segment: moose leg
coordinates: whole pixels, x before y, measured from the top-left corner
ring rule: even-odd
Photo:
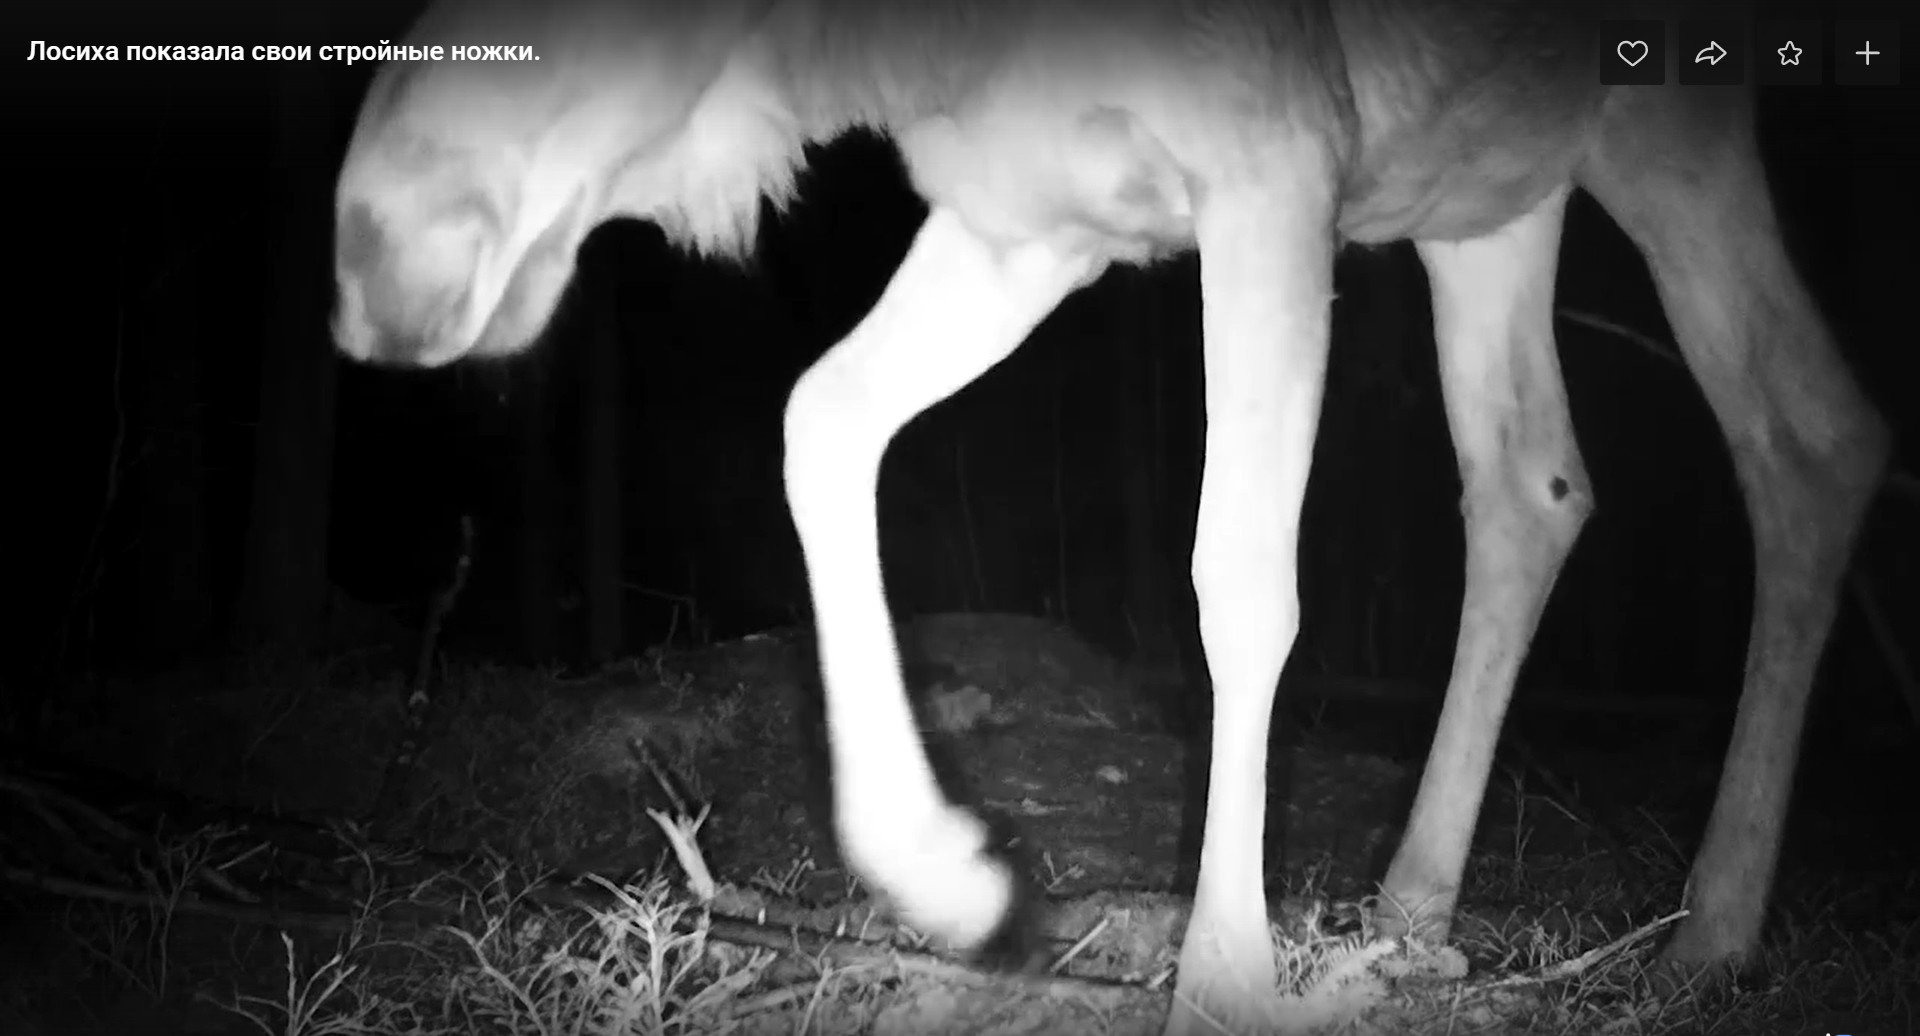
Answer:
[[[1463,485],[1466,555],[1464,599],[1449,687],[1407,829],[1388,871],[1375,915],[1383,931],[1445,940],[1501,726],[1520,666],[1558,572],[1591,508],[1589,485],[1575,441],[1552,330],[1555,273],[1568,188],[1561,188],[1525,215],[1481,239],[1417,245],[1431,285],[1442,388]]]
[[[868,316],[798,381],[785,412],[785,484],[810,580],[832,760],[836,832],[850,867],[888,896],[908,921],[959,946],[977,946],[996,933],[1011,906],[1014,877],[1007,866],[986,853],[985,828],[973,814],[946,801],[933,776],[905,694],[883,585],[877,528],[876,495],[881,459],[893,435],[913,417],[962,388],[1009,355],[1067,294],[1099,272],[1098,261],[1035,242],[1002,247],[980,237],[954,212],[937,207],[926,220],[901,266]]]
[[[1798,748],[1816,667],[1830,630],[1852,545],[1886,462],[1889,433],[1850,374],[1784,248],[1753,137],[1751,110],[1710,92],[1684,92],[1685,104],[1621,101],[1580,177],[1646,255],[1681,351],[1728,440],[1749,517],[1755,555],[1754,606],[1741,696],[1713,810],[1691,872],[1684,904],[1690,911],[1663,954],[1682,974],[1722,971],[1756,950],[1781,844]]]
[[[1194,907],[1181,951],[1178,986],[1167,1033],[1271,1031],[1276,973],[1264,887],[1264,841],[1269,727],[1278,678],[1298,631],[1297,529],[1319,418],[1327,351],[1332,255],[1330,207],[1306,203],[1315,185],[1300,174],[1297,185],[1211,191],[1195,222],[1201,257],[1206,415],[1205,461],[1192,567],[1202,638],[1213,686],[1212,741],[1203,838]]]

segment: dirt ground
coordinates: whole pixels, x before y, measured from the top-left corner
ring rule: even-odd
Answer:
[[[662,652],[583,678],[485,667],[452,672],[437,688],[418,765],[388,774],[402,715],[399,678],[342,670],[307,680],[241,679],[224,686],[104,687],[72,704],[64,735],[42,743],[73,794],[106,803],[138,801],[183,832],[208,818],[251,831],[353,816],[370,843],[420,846],[427,854],[381,867],[458,870],[453,860],[493,859],[566,877],[681,874],[666,837],[646,812],[704,817],[694,843],[727,892],[716,909],[829,931],[897,934],[839,865],[824,821],[827,790],[817,689],[805,636],[776,631],[705,648]],[[1167,691],[1048,622],[1018,616],[938,615],[902,628],[909,683],[944,782],[1007,830],[1042,896],[1042,931],[1068,960],[1053,976],[998,975],[911,953],[866,998],[856,1029],[877,1032],[1158,1032],[1197,853],[1199,750],[1163,722]],[[1711,798],[1715,761],[1638,732],[1608,735],[1591,724],[1535,743],[1519,736],[1501,756],[1476,838],[1455,944],[1474,975],[1512,975],[1570,960],[1678,904],[1688,845]],[[1384,871],[1418,777],[1421,716],[1345,715],[1293,706],[1278,715],[1269,839],[1269,885],[1277,929],[1295,942],[1359,942],[1361,902]],[[1886,993],[1883,980],[1920,988],[1911,831],[1862,843],[1863,824],[1887,832],[1887,815],[1859,807],[1800,809],[1779,898],[1789,937],[1773,973],[1782,984],[1832,955],[1851,977],[1757,1020],[1742,1017],[1737,1031],[1907,1032],[1912,1002]],[[1562,1031],[1609,1031],[1594,1017],[1645,1018],[1598,995],[1540,997],[1521,988],[1481,988],[1475,1011],[1461,1011],[1456,965],[1400,972],[1401,1002],[1372,1005],[1364,1031],[1426,1031],[1437,995],[1471,1031],[1523,1031],[1555,1016]],[[62,950],[41,898],[27,897],[3,946],[17,974],[52,972]],[[97,1009],[84,1031],[253,1031],[200,1004],[149,1030]],[[202,939],[229,962],[246,919],[218,909],[169,937]],[[40,845],[26,838],[8,844],[14,876],[36,855],[39,875],[75,868],[71,839]],[[220,969],[181,949],[171,988],[187,991]],[[82,1032],[52,1006],[5,1032]],[[254,932],[243,957],[270,974],[280,949]],[[1686,1023],[1610,1031],[1734,1031],[1701,1015]],[[796,1031],[777,1010],[742,1030]],[[340,900],[315,894],[304,917]]]

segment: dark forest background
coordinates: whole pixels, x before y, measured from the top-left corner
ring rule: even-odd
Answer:
[[[758,262],[744,271],[677,256],[649,226],[612,224],[590,238],[569,296],[541,347],[522,357],[420,374],[355,368],[329,351],[331,189],[372,65],[25,62],[26,43],[339,43],[401,38],[417,5],[64,5],[18,27],[8,100],[12,326],[9,392],[14,669],[46,673],[150,672],[236,654],[313,655],[414,628],[460,552],[462,515],[475,527],[471,580],[445,631],[446,650],[477,658],[593,665],[672,639],[722,638],[806,619],[805,579],[780,490],[780,412],[791,383],[876,298],[923,215],[887,143],[859,136],[816,150],[799,205],[764,228]],[[1193,673],[1198,653],[1186,568],[1198,491],[1201,431],[1196,261],[1114,271],[1067,303],[1010,362],[910,426],[889,455],[880,503],[891,596],[900,614],[977,609],[1047,615],[1152,670]],[[1569,218],[1560,282],[1560,345],[1581,444],[1600,501],[1546,615],[1526,682],[1586,694],[1674,695],[1713,709],[1732,705],[1748,621],[1750,546],[1725,450],[1699,392],[1677,361],[1647,276],[1631,246],[1584,197]],[[1330,384],[1303,536],[1304,631],[1289,671],[1439,686],[1449,665],[1461,583],[1458,482],[1438,394],[1423,271],[1406,245],[1342,255]],[[1761,93],[1763,139],[1789,243],[1868,389],[1897,425],[1900,465],[1915,455],[1914,204],[1920,122],[1912,88],[1770,88]],[[1906,712],[1885,638],[1911,645],[1920,625],[1911,476],[1876,505],[1828,661],[1834,711],[1900,721]],[[1883,634],[1877,641],[1862,601],[1876,601]]]

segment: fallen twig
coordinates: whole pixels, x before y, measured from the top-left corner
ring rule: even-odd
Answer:
[[[1690,911],[1682,909],[1641,926],[1610,942],[1570,959],[1533,972],[1510,976],[1475,986],[1475,991],[1481,991],[1558,982],[1577,976],[1653,935],[1688,915]]]

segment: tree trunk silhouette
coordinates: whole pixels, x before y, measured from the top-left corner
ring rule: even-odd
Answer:
[[[1405,552],[1404,516],[1412,493],[1402,473],[1408,404],[1406,360],[1410,340],[1432,348],[1430,336],[1408,319],[1423,284],[1412,276],[1412,257],[1392,249],[1344,256],[1335,330],[1338,344],[1329,371],[1311,490],[1303,523],[1301,594],[1310,619],[1309,645],[1313,654],[1341,673],[1379,676],[1408,662],[1395,656],[1388,638],[1396,633],[1394,579]]]
[[[235,631],[242,644],[277,654],[302,654],[318,646],[328,588],[326,556],[329,523],[336,361],[329,334],[332,160],[324,152],[329,138],[327,81],[309,65],[285,64],[273,71],[275,110],[267,249],[272,258],[261,371],[252,491],[242,595]]]
[[[1123,404],[1111,411],[1117,420],[1115,441],[1121,444],[1126,604],[1135,662],[1153,669],[1176,665],[1171,623],[1167,554],[1163,525],[1162,502],[1166,497],[1165,457],[1168,446],[1162,394],[1162,356],[1177,334],[1167,323],[1164,302],[1167,278],[1134,271],[1123,273],[1131,323],[1143,337],[1125,345],[1141,361],[1134,364]]]
[[[555,474],[552,453],[552,396],[546,351],[538,351],[524,358],[517,371],[514,388],[517,426],[516,461],[518,488],[516,558],[516,589],[520,645],[526,657],[536,662],[552,661],[559,653],[557,554],[555,540],[558,523],[559,482]]]
[[[586,296],[594,308],[583,366],[581,435],[583,463],[581,473],[583,544],[582,578],[587,627],[584,655],[589,663],[600,663],[619,657],[623,644],[623,581],[622,434],[623,370],[619,312],[609,290]]]
[[[211,630],[214,610],[208,520],[208,453],[202,411],[201,350],[197,341],[197,314],[190,294],[180,304],[159,306],[154,324],[179,337],[174,346],[145,356],[126,358],[138,373],[128,379],[129,387],[136,387],[135,418],[136,434],[133,497],[139,514],[135,556],[134,649],[141,657],[166,662],[198,647]]]

